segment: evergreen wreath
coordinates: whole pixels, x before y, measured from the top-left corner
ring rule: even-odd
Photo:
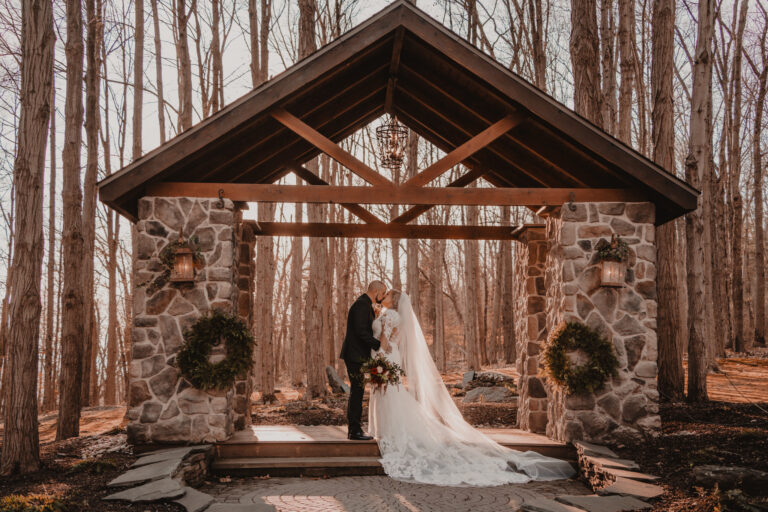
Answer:
[[[182,375],[195,387],[202,390],[216,389],[221,390],[230,387],[239,375],[246,373],[252,363],[252,354],[254,343],[253,336],[244,322],[237,317],[214,309],[207,315],[200,317],[184,334],[184,343],[177,357],[176,364]],[[226,343],[227,358],[213,365],[208,358],[213,346],[219,345],[222,340]]]
[[[560,325],[551,335],[544,352],[545,365],[550,378],[558,385],[565,388],[570,393],[593,392],[601,388],[608,378],[617,373],[618,361],[614,353],[612,344],[595,330],[579,322],[568,322]],[[590,360],[585,364],[573,367],[566,353],[575,350],[582,350],[588,354]]]

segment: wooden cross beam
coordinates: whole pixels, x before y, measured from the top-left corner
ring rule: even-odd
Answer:
[[[469,188],[341,186],[253,184],[231,183],[163,182],[148,185],[146,195],[152,196],[216,198],[222,190],[224,196],[234,201],[254,201],[304,203],[435,205],[524,206],[561,205],[570,201],[579,202],[628,202],[645,200],[641,193],[633,190],[621,189],[507,188]]]
[[[272,117],[292,131],[309,142],[332,158],[352,171],[370,184],[382,187],[390,187],[394,184],[350,153],[284,109],[276,108],[271,113]]]
[[[340,203],[341,206],[368,224],[384,224],[384,221],[358,204],[352,203]],[[323,185],[328,186],[330,184],[309,170],[302,166],[290,163],[287,167],[300,178],[312,185]]]
[[[361,238],[401,239],[439,239],[462,240],[515,240],[519,237],[512,226],[471,226],[384,224],[380,225],[325,223],[299,223],[261,222],[253,226],[256,236],[289,236]]]
[[[405,182],[403,185],[407,187],[411,186],[416,187],[425,185],[437,178],[454,166],[460,163],[501,136],[522,121],[523,117],[518,114],[510,114],[490,126],[467,141],[454,149],[439,160],[428,167]]]
[[[433,207],[435,205],[417,205],[410,208],[389,222],[393,224],[407,224],[421,215]],[[453,181],[447,186],[454,188],[467,186],[484,175],[486,171],[479,168],[470,171]]]

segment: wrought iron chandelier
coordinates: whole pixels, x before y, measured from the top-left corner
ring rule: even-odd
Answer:
[[[408,132],[407,128],[397,120],[396,116],[389,116],[387,120],[376,129],[376,136],[378,145],[380,164],[383,167],[398,172],[402,165],[404,158]]]

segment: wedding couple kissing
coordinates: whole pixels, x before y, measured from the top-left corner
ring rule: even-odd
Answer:
[[[340,356],[345,362],[350,381],[350,391],[347,413],[349,439],[363,441],[376,439],[381,455],[380,461],[387,475],[400,480],[448,486],[466,485],[489,486],[527,482],[531,480],[552,480],[569,478],[576,473],[569,463],[530,451],[519,452],[500,445],[466,422],[451,397],[434,362],[408,295],[398,290],[388,290],[383,282],[374,280],[349,309],[346,334]],[[368,422],[370,436],[364,434],[361,423],[363,394],[366,381],[361,373],[366,363],[376,357],[383,358],[387,364],[404,371],[407,383],[374,387],[370,393]]]

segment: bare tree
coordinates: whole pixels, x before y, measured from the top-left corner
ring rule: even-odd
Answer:
[[[763,128],[763,117],[768,89],[768,14],[763,10],[763,28],[760,40],[761,69],[759,71],[754,65],[753,70],[758,79],[758,86],[753,125],[752,142],[752,156],[754,176],[753,194],[754,192],[755,224],[755,344],[765,345],[766,327],[766,315],[765,292],[766,285],[765,254],[764,218],[763,203],[764,199],[763,182],[763,164],[761,148],[761,136]]]
[[[631,144],[631,126],[633,114],[632,107],[636,64],[635,59],[635,17],[633,0],[619,0],[619,38],[621,79],[619,97],[619,109],[618,138],[627,144]]]
[[[51,75],[50,153],[49,198],[47,284],[46,328],[44,368],[43,411],[52,411],[55,405],[54,362],[54,300],[56,289],[55,281],[56,251],[55,243],[56,223],[55,205],[56,201],[56,136],[55,119],[56,115],[55,102],[55,75]]]
[[[51,109],[54,43],[52,3],[45,0],[26,0],[22,3],[21,68],[21,82],[20,95],[21,107],[14,172],[16,213],[14,218],[16,242],[12,263],[10,310],[10,334],[8,339],[6,372],[4,430],[3,447],[0,456],[0,474],[25,473],[37,471],[40,465],[39,456],[37,408],[37,368],[41,303],[40,290],[43,249],[43,198],[45,151]]]
[[[599,64],[599,43],[595,0],[571,0],[571,20],[570,51],[574,80],[574,107],[576,111],[597,125],[602,127],[600,73]]]
[[[197,6],[196,0],[192,0],[192,4],[189,11],[186,9],[185,0],[174,0],[174,14],[176,51],[178,66],[178,89],[179,97],[178,120],[178,132],[184,131],[192,126],[192,114],[193,110],[192,95],[192,86],[191,63],[188,45],[188,23],[192,12],[196,10]]]
[[[711,119],[710,114],[712,67],[713,60],[712,46],[714,15],[714,0],[704,0],[699,3],[698,32],[693,78],[689,148],[685,164],[686,178],[691,185],[698,188],[707,174],[710,162],[709,153],[712,142]],[[688,399],[691,403],[708,400],[706,379],[707,367],[705,338],[704,255],[703,241],[704,229],[700,203],[698,209],[686,215],[686,226],[688,305]],[[701,197],[697,200],[701,203]]]
[[[83,346],[86,342],[83,333],[85,322],[84,300],[82,287],[83,277],[84,241],[82,207],[82,191],[80,187],[80,154],[82,141],[83,107],[82,95],[83,65],[82,7],[80,0],[69,0],[66,5],[67,31],[66,54],[66,90],[64,147],[62,157],[63,188],[62,192],[63,220],[62,238],[63,252],[62,268],[63,272],[61,347],[61,369],[59,383],[59,409],[56,438],[59,440],[78,436],[81,401],[81,381],[83,377]]]
[[[658,365],[659,369],[658,386],[663,400],[680,400],[684,393],[684,379],[682,359],[683,348],[680,333],[680,309],[678,305],[678,289],[676,285],[675,266],[675,222],[669,222],[657,228],[657,276],[659,305],[658,312]],[[654,98],[652,116],[653,159],[660,165],[671,172],[674,170],[674,114],[673,110],[674,36],[674,4],[666,0],[653,0],[653,17],[651,86]]]

